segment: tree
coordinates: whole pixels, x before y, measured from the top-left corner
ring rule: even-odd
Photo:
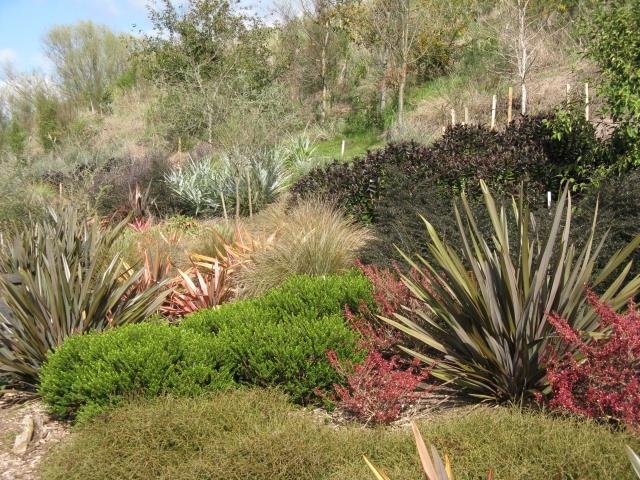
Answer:
[[[341,60],[344,69],[348,42],[341,23],[340,8],[352,0],[298,0],[294,3],[280,6],[280,13],[284,21],[284,26],[280,29],[283,40],[300,35],[301,44],[284,45],[291,55],[289,59],[294,79],[298,84],[300,90],[311,96],[319,95],[319,117],[321,122],[325,122],[328,118],[332,97],[333,85],[342,78],[338,73],[338,64]]]
[[[607,108],[614,120],[622,124],[630,138],[637,139],[639,135],[640,105],[640,54],[640,0],[605,1],[593,12],[591,21],[587,24],[585,44],[588,55],[598,63],[601,73],[600,91],[607,100]]]
[[[52,150],[62,135],[62,128],[59,114],[60,108],[60,104],[59,100],[43,91],[37,93],[35,100],[37,133],[41,146],[47,151]]]
[[[108,86],[122,75],[128,67],[128,47],[131,41],[130,36],[114,34],[108,27],[95,24],[89,21],[85,21],[69,26],[58,26],[49,31],[44,38],[44,49],[47,56],[53,63],[57,79],[63,92],[70,100],[80,102],[91,106],[92,110],[103,102]]]
[[[545,34],[549,34],[552,27],[550,20],[552,14],[569,9],[570,5],[559,2],[555,2],[523,0],[500,0],[498,12],[500,17],[503,21],[500,28],[495,30],[503,47],[503,58],[509,69],[509,74],[515,76],[521,91],[521,112],[524,116],[527,111],[527,90],[526,85],[531,75],[537,69],[540,50],[544,43]]]
[[[397,116],[399,126],[403,127],[404,117],[405,93],[409,72],[422,59],[427,55],[434,41],[440,41],[452,45],[462,31],[466,23],[466,11],[470,10],[468,2],[456,0],[375,0],[371,7],[373,18],[372,24],[377,31],[377,36],[382,46],[383,63],[395,71],[397,78]],[[381,91],[381,104],[384,105],[386,91],[383,87]]]
[[[233,108],[234,98],[262,88],[270,82],[270,71],[263,26],[253,17],[242,14],[233,7],[237,5],[226,0],[187,0],[180,9],[169,0],[163,0],[158,7],[150,9],[150,17],[154,27],[154,33],[145,37],[138,58],[142,73],[159,87],[162,93],[159,115],[168,115],[173,133],[170,137],[195,136],[204,131],[206,140],[211,144],[215,143],[214,133],[218,123],[223,122],[228,109]]]

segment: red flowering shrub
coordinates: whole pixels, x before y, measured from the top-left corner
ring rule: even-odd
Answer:
[[[618,314],[611,307],[600,301],[593,292],[587,292],[588,300],[600,319],[600,335],[587,341],[583,340],[577,332],[572,329],[566,321],[557,315],[550,315],[549,320],[554,327],[569,353],[560,354],[556,351],[551,352],[546,359],[547,376],[552,392],[549,405],[554,408],[594,418],[603,418],[622,422],[636,429],[640,427],[640,315],[635,304],[630,302],[627,314]]]
[[[370,280],[374,288],[374,301],[380,313],[385,316],[392,316],[394,312],[399,312],[403,306],[410,306],[415,301],[408,287],[401,281],[398,267],[394,265],[395,271],[387,269],[382,269],[373,265],[364,265],[358,261],[358,266],[366,277]]]
[[[362,363],[354,365],[350,364],[344,364],[339,361],[335,352],[329,351],[327,355],[330,364],[347,379],[347,386],[335,385],[335,395],[333,400],[337,402],[342,410],[367,423],[388,423],[397,419],[403,411],[415,401],[425,391],[415,392],[418,385],[428,377],[428,371],[419,368],[419,361],[415,360],[409,363],[397,355],[391,356],[388,360],[379,352],[372,349]]]
[[[397,419],[424,391],[416,392],[418,385],[428,377],[428,371],[419,367],[420,363],[417,359],[412,362],[394,353],[393,349],[402,339],[402,333],[378,319],[376,313],[391,317],[396,312],[407,314],[403,306],[413,306],[416,301],[407,287],[401,280],[399,270],[395,271],[359,264],[361,270],[373,284],[376,312],[372,312],[365,304],[360,305],[357,313],[353,313],[349,308],[345,306],[345,316],[354,330],[361,334],[360,347],[368,352],[363,362],[356,364],[340,362],[334,352],[327,352],[328,359],[333,368],[345,378],[346,386],[334,385],[334,393],[330,398],[344,412],[366,423],[388,423]]]

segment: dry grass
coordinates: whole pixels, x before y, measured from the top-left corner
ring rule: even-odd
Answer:
[[[265,210],[246,226],[257,242],[258,247],[248,255],[248,261],[244,263],[238,277],[244,295],[250,296],[259,294],[282,283],[288,277],[295,274],[324,275],[343,271],[353,266],[359,252],[372,237],[368,229],[345,217],[341,211],[325,201],[311,199],[288,208],[285,199]]]
[[[413,439],[408,429],[367,429],[357,426],[339,428],[322,425],[318,417],[289,405],[284,397],[273,391],[259,390],[241,390],[192,399],[159,398],[150,402],[139,401],[98,419],[74,433],[72,439],[50,457],[42,470],[43,480],[106,479],[150,479],[193,480],[197,479],[266,480],[369,480],[373,478],[361,456],[366,455],[394,480],[414,480],[421,477]],[[484,478],[489,467],[493,467],[496,480],[562,479],[633,480],[633,474],[625,456],[624,444],[638,448],[639,440],[626,433],[613,433],[608,428],[586,421],[550,417],[540,413],[524,412],[516,408],[485,408],[458,415],[421,421],[418,425],[427,444],[431,443],[451,458],[456,478],[461,480]]]
[[[464,121],[464,108],[469,109],[469,123],[490,124],[491,118],[492,95],[498,95],[496,118],[498,128],[505,125],[507,120],[508,87],[513,85],[514,93],[513,115],[518,116],[520,107],[520,92],[517,82],[510,78],[510,67],[501,64],[501,52],[492,60],[491,54],[479,54],[467,67],[460,67],[449,76],[438,79],[421,87],[413,94],[418,96],[414,109],[408,112],[405,126],[401,132],[396,126],[391,132],[392,139],[411,139],[427,143],[439,137],[442,132],[442,127],[451,124],[451,109],[456,110],[456,122]],[[575,55],[579,48],[565,32],[543,35],[539,41],[536,64],[527,83],[528,93],[528,114],[535,114],[547,111],[566,100],[566,85],[571,84],[572,94],[581,98],[585,82],[598,76],[595,66],[586,60]],[[591,96],[592,112],[596,112],[602,100],[593,95],[596,89],[592,89]]]

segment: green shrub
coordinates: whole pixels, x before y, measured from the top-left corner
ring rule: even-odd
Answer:
[[[640,59],[638,55],[640,28],[640,0],[626,0],[614,2],[597,2],[598,6],[589,17],[585,31],[585,47],[587,55],[596,62],[602,74],[598,92],[607,99],[607,111],[615,121],[620,122],[627,134],[637,146],[640,133],[638,122],[640,115],[640,79],[635,74],[640,66]]]
[[[234,391],[196,398],[162,398],[128,404],[82,428],[44,461],[41,470],[43,480],[126,479],[192,480],[203,479],[300,480],[374,479],[362,458],[363,453],[395,480],[415,480],[422,477],[413,439],[409,430],[400,428],[389,429],[335,428],[323,425],[314,415],[291,406],[285,397],[273,391],[256,389]],[[633,480],[634,475],[625,454],[625,443],[638,450],[640,440],[622,432],[614,432],[593,422],[554,417],[508,408],[479,408],[474,410],[452,411],[446,415],[418,422],[418,426],[426,442],[449,456],[457,479],[466,480],[485,478],[489,467],[493,467],[496,480],[560,479],[607,480]]]
[[[340,358],[355,361],[362,357],[356,346],[358,336],[347,324],[342,314],[345,304],[355,311],[362,302],[372,305],[372,287],[365,277],[354,271],[347,274],[322,277],[293,276],[280,287],[267,292],[264,296],[223,305],[219,309],[199,311],[187,317],[181,324],[181,328],[215,336],[218,340],[225,363],[229,365],[236,381],[243,384],[265,386],[279,386],[296,401],[305,403],[315,399],[314,389],[327,390],[341,378],[330,365],[326,357],[327,350],[335,350]]]
[[[437,361],[431,372],[436,378],[456,384],[467,394],[483,399],[517,401],[542,391],[545,386],[545,370],[541,362],[541,355],[553,337],[554,329],[547,319],[548,313],[555,313],[566,319],[573,328],[588,333],[597,326],[597,315],[588,307],[584,294],[585,286],[604,289],[602,300],[616,310],[621,308],[640,291],[640,275],[627,280],[631,263],[628,255],[640,245],[640,234],[608,260],[604,268],[596,270],[596,262],[601,248],[593,241],[597,217],[593,216],[591,229],[581,232],[585,237],[584,247],[578,249],[570,240],[572,212],[571,198],[566,188],[556,207],[550,232],[546,237],[541,237],[522,197],[513,201],[513,216],[517,223],[515,245],[509,239],[509,221],[504,208],[498,208],[486,184],[481,182],[487,212],[493,228],[492,236],[486,236],[478,229],[474,216],[463,197],[464,212],[454,211],[461,237],[465,246],[461,254],[443,241],[430,223],[424,220],[430,240],[428,246],[433,261],[419,257],[416,263],[408,261],[430,281],[429,286],[406,276],[402,279],[423,304],[412,312],[423,319],[420,323],[399,314],[388,322],[416,339],[419,348],[409,352],[428,362]]]
[[[195,330],[204,333],[217,333],[221,325],[232,326],[238,322],[249,321],[257,323],[281,321],[287,317],[305,315],[310,319],[342,313],[346,304],[352,311],[357,311],[361,302],[365,302],[369,307],[373,309],[373,289],[368,279],[355,269],[346,273],[315,277],[306,275],[296,275],[289,278],[281,285],[256,298],[238,301],[223,305],[216,309],[197,312],[182,320],[181,327]]]
[[[230,374],[221,361],[220,349],[215,338],[160,323],[144,323],[131,325],[101,333],[94,333],[69,337],[63,344],[49,355],[40,372],[40,383],[38,391],[53,413],[65,417],[77,417],[81,421],[134,395],[152,397],[170,393],[176,395],[195,395],[233,385]]]

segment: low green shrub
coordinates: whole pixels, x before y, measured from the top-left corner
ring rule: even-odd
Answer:
[[[206,391],[229,387],[234,383],[228,370],[221,361],[220,349],[215,338],[157,322],[131,325],[101,333],[94,333],[70,337],[62,345],[49,355],[47,361],[41,369],[39,391],[52,413],[64,417],[76,417],[81,421],[123,401],[127,397],[135,395],[151,397],[170,393],[176,395],[196,395]]]
[[[331,275],[324,277],[294,276],[278,287],[257,298],[226,304],[215,310],[203,310],[186,317],[180,328],[216,336],[224,363],[229,365],[236,381],[242,384],[265,386],[278,386],[290,395],[294,401],[305,403],[315,399],[314,389],[326,390],[341,380],[340,376],[330,365],[326,356],[327,350],[334,350],[340,358],[352,361],[360,360],[362,355],[357,346],[357,335],[347,324],[342,313],[345,304],[355,312],[362,301],[372,306],[372,287],[368,280],[356,270],[343,275]]]
[[[290,317],[303,316],[315,318],[343,313],[345,304],[353,311],[357,311],[362,301],[373,309],[373,287],[367,278],[358,270],[354,269],[345,273],[315,277],[307,275],[296,275],[289,278],[281,285],[256,298],[233,302],[212,310],[205,310],[194,313],[183,320],[180,326],[203,333],[216,333],[224,326],[232,326],[240,322],[253,322],[257,323],[278,322]]]
[[[422,477],[413,439],[408,429],[363,429],[359,427],[334,428],[322,424],[311,414],[292,407],[284,396],[273,391],[256,389],[215,393],[199,398],[161,398],[127,404],[83,427],[44,461],[41,470],[43,480],[118,479],[168,479],[175,480],[218,479],[287,480],[374,479],[362,458],[363,453],[395,480],[414,480]],[[426,444],[433,444],[441,453],[449,456],[457,479],[466,480],[484,478],[490,466],[494,469],[496,480],[555,479],[632,480],[634,475],[625,454],[625,443],[637,450],[640,445],[639,439],[623,432],[614,432],[594,422],[554,417],[512,408],[479,408],[472,410],[457,410],[445,415],[417,422]]]

